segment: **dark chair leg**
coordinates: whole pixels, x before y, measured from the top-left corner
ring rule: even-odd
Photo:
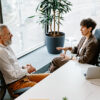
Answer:
[[[6,93],[6,88],[1,88],[0,99],[1,100],[3,100]]]

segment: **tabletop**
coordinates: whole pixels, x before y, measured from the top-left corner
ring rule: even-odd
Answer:
[[[81,64],[76,61],[72,61],[72,60],[70,61],[51,74],[40,82],[27,91],[17,98],[14,100],[36,100],[34,99],[39,100],[37,99],[42,100],[46,100],[44,99],[51,100],[62,100],[63,97],[67,97],[68,99],[69,100],[100,100],[100,86],[97,86],[93,84],[92,85],[90,81],[85,79],[84,73],[85,73],[88,67],[94,67],[93,65],[85,64]]]

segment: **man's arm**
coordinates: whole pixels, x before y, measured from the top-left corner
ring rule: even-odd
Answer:
[[[10,59],[14,59],[10,57],[5,50],[0,50],[0,62],[1,66],[0,64],[0,70],[1,70],[3,74],[5,74],[6,77],[13,79],[20,78],[26,75],[27,73],[28,75],[28,73],[27,69],[22,69],[16,62],[16,67],[12,64],[13,60],[8,60]]]

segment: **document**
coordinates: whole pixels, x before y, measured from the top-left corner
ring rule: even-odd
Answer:
[[[48,100],[50,99],[46,99],[44,98],[45,99],[41,98],[38,99],[37,97],[36,99],[34,98],[32,99],[28,99],[31,100]]]

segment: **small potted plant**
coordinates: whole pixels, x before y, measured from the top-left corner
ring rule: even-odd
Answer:
[[[63,100],[68,100],[67,97],[63,97]]]
[[[56,54],[60,53],[61,51],[56,50],[56,47],[60,47],[58,46],[63,47],[64,45],[65,35],[64,33],[59,31],[61,22],[62,19],[63,21],[63,16],[61,16],[65,13],[67,13],[72,10],[71,9],[70,7],[72,6],[71,2],[70,2],[67,0],[42,0],[38,6],[36,10],[36,11],[40,13],[40,17],[39,15],[40,21],[38,21],[44,25],[46,25],[44,24],[48,25],[48,29],[49,31],[46,35],[46,42],[47,48],[49,53]]]

